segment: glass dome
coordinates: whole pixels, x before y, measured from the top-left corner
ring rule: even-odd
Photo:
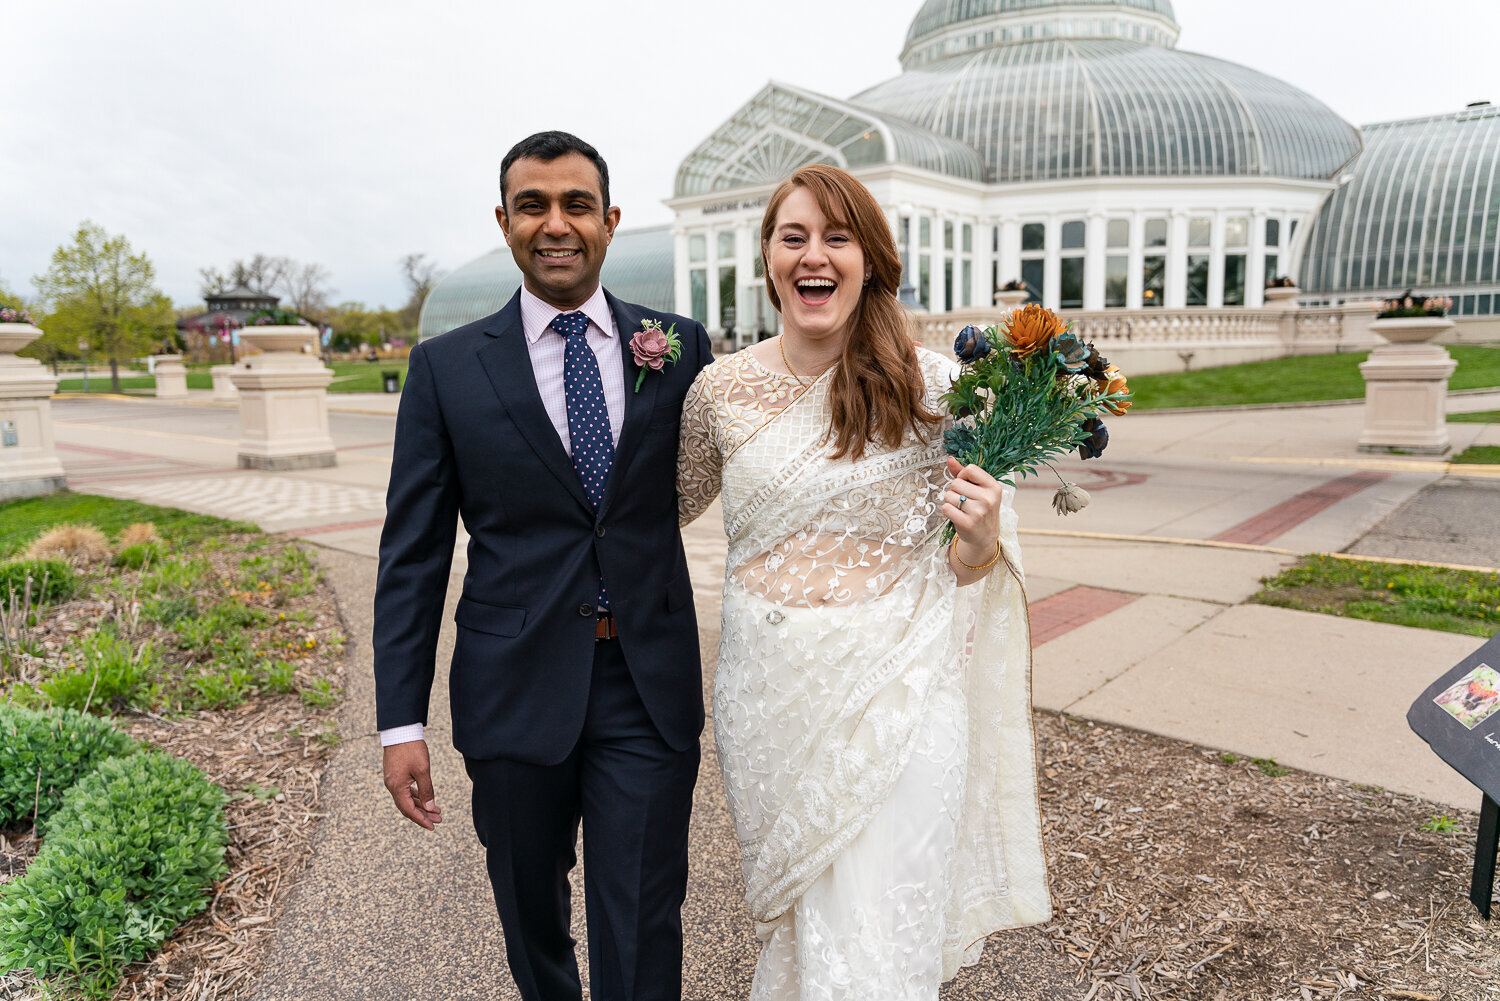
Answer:
[[[1175,43],[1179,30],[1170,0],[968,0],[927,0],[911,23],[901,57],[905,66],[916,52],[933,56],[931,41],[943,36],[935,54],[948,54],[963,48],[1000,41],[1021,40],[1065,32],[1070,37],[1121,37],[1167,45]],[[988,31],[987,39],[980,33]]]
[[[438,283],[425,301],[419,320],[419,340],[432,337],[502,309],[519,288],[523,279],[508,246],[503,245],[454,271]],[[670,311],[674,310],[674,266],[673,241],[669,225],[617,231],[608,249],[600,279],[609,292],[626,301],[643,305],[655,310]]]
[[[1483,103],[1453,114],[1369,125],[1364,128],[1366,148],[1314,219],[1299,285],[1307,292],[1317,294],[1395,294],[1410,288],[1422,293],[1462,291],[1480,287],[1486,309],[1459,308],[1461,313],[1500,311],[1490,296],[1500,290],[1500,121],[1500,108]]]

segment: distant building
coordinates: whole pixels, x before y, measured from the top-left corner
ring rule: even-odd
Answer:
[[[1176,48],[1180,30],[1170,0],[924,0],[908,31],[898,76],[844,100],[771,81],[683,160],[670,198],[673,226],[617,233],[603,274],[607,286],[630,298],[613,269],[618,254],[646,304],[692,315],[713,331],[749,339],[780,327],[765,290],[758,229],[770,191],[798,166],[818,162],[846,167],[868,184],[887,214],[916,303],[933,314],[991,305],[993,292],[1008,279],[1023,279],[1034,301],[1062,310],[1138,310],[1261,306],[1266,279],[1291,274],[1316,303],[1372,298],[1405,290],[1456,296],[1462,315],[1500,314],[1500,111],[1485,106],[1450,115],[1357,129],[1311,95],[1254,69]],[[424,338],[500,308],[520,282],[504,247],[452,273],[429,296],[419,327]]]
[[[227,356],[231,353],[236,331],[244,326],[250,316],[259,311],[274,308],[279,304],[280,298],[270,293],[239,286],[225,292],[205,297],[206,311],[180,320],[177,327],[191,356],[215,359],[221,355]]]

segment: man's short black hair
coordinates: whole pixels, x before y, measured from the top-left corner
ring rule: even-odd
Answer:
[[[508,171],[515,161],[522,158],[531,158],[546,162],[550,162],[570,153],[577,153],[589,159],[595,166],[599,174],[602,200],[601,211],[607,212],[610,206],[609,177],[607,165],[595,148],[572,134],[559,131],[547,131],[534,134],[516,144],[503,158],[500,170],[500,187],[502,206],[509,210],[506,198],[506,182]]]

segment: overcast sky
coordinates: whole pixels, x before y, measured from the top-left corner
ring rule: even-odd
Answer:
[[[404,254],[423,251],[449,271],[502,242],[493,218],[498,161],[516,140],[536,130],[562,127],[596,144],[611,165],[613,195],[626,227],[670,221],[665,206],[680,159],[771,78],[842,98],[899,73],[897,57],[919,0],[654,0],[456,0],[423,5],[383,0],[270,0],[236,4],[181,0],[7,0],[0,110],[0,204],[3,208],[0,283],[29,297],[53,250],[86,218],[127,237],[156,264],[159,286],[182,306],[199,302],[197,270],[261,252],[321,263],[331,270],[334,299],[397,306],[406,298],[395,263]],[[1500,101],[1495,45],[1500,35],[1500,3],[1495,0],[1257,0],[1174,0],[1183,48],[1239,62],[1301,87],[1356,124],[1456,110],[1472,100]]]

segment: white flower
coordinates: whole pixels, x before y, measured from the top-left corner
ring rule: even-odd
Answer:
[[[1060,516],[1074,513],[1083,509],[1090,503],[1090,497],[1086,490],[1076,484],[1065,482],[1054,495],[1052,503],[1055,510]]]

